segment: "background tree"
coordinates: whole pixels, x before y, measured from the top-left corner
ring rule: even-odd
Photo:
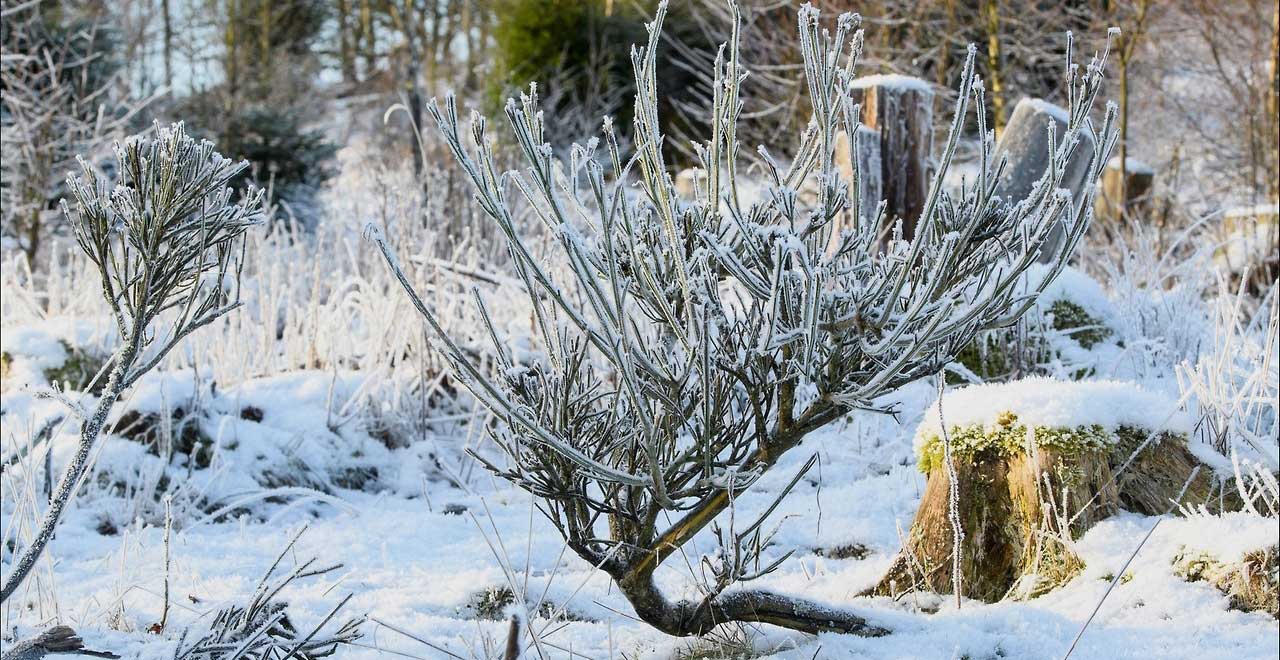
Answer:
[[[54,0],[33,2],[4,1],[0,6],[4,19],[0,26],[0,138],[4,146],[0,182],[4,237],[18,243],[33,268],[39,268],[39,256],[46,238],[60,227],[57,199],[63,194],[62,179],[74,165],[77,153],[96,163],[113,138],[119,135],[132,114],[122,89],[119,63],[115,58],[117,34],[100,20],[93,4]]]

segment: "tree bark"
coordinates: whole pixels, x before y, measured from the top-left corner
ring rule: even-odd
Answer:
[[[171,0],[161,0],[163,39],[163,60],[165,80],[165,84],[169,94],[172,94],[173,77],[172,68],[172,39],[173,35],[170,4]]]
[[[985,0],[983,8],[985,17],[987,44],[987,56],[988,72],[993,113],[993,127],[998,136],[1002,133],[1006,123],[1004,89],[1002,70],[1002,60],[1000,39],[999,0]]]
[[[339,33],[340,65],[344,82],[351,83],[356,82],[356,76],[350,0],[338,0],[338,25]]]
[[[1166,514],[1199,463],[1180,438],[1166,435],[1144,449],[1122,473],[1120,469],[1145,437],[1122,435],[1122,441],[1109,450],[1089,450],[1072,454],[1041,448],[1033,457],[1023,453],[1005,456],[990,450],[975,456],[955,457],[955,471],[959,488],[958,517],[965,536],[960,559],[962,596],[989,602],[1005,599],[1034,597],[1065,583],[1084,567],[1069,544],[1099,521],[1123,509],[1149,515]],[[949,476],[944,465],[930,471],[927,486],[903,549],[880,582],[868,593],[895,596],[912,591],[953,593],[953,531],[949,508]],[[1215,484],[1209,470],[1201,470],[1190,482],[1183,501],[1201,503],[1210,500]]]
[[[627,576],[617,580],[620,588],[643,621],[665,633],[676,636],[697,636],[706,634],[719,625],[728,622],[766,623],[811,634],[834,632],[871,637],[883,636],[889,633],[887,629],[874,625],[855,613],[803,599],[761,590],[737,590],[715,595],[699,602],[684,600],[673,602],[666,599],[657,588],[651,574]]]
[[[928,196],[933,123],[933,94],[925,81],[917,79],[884,80],[872,78],[860,84],[856,80],[853,92],[854,100],[862,105],[862,124],[880,134],[880,185],[886,207],[886,221],[902,220],[904,238],[912,238]]]

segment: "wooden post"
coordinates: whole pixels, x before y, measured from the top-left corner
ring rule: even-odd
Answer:
[[[1095,220],[1115,225],[1130,217],[1145,215],[1149,208],[1149,200],[1154,181],[1154,171],[1149,165],[1134,158],[1128,158],[1122,163],[1119,157],[1112,157],[1102,175],[1100,191],[1095,204]]]
[[[857,193],[863,206],[861,220],[868,222],[874,220],[875,210],[882,197],[882,169],[881,135],[879,131],[863,126],[859,126],[855,136],[855,147],[851,149],[847,134],[843,131],[838,134],[835,152],[835,162],[842,176],[848,181],[852,181],[855,161],[858,173],[858,186]],[[856,191],[849,191],[851,195]]]
[[[1230,276],[1233,287],[1247,276],[1246,289],[1260,296],[1280,277],[1280,205],[1273,203],[1227,210],[1223,216],[1220,232],[1216,237],[1219,245],[1214,252],[1215,265]]]
[[[859,125],[852,148],[846,132],[838,132],[834,154],[834,162],[842,177],[852,185],[855,163],[858,173],[857,190],[850,190],[851,205],[855,192],[862,206],[859,222],[870,223],[874,221],[878,204],[883,198],[881,152],[881,136],[879,131]],[[832,222],[828,244],[829,253],[837,248],[841,231],[845,229],[842,215]]]
[[[677,192],[685,201],[692,202],[696,199],[697,191],[699,187],[705,188],[707,184],[707,175],[706,171],[699,168],[687,168],[677,173],[674,183]]]
[[[902,219],[904,238],[912,237],[927,198],[931,171],[930,158],[932,150],[933,92],[926,81],[917,78],[895,75],[876,75],[855,80],[853,86],[853,100],[862,104],[861,117],[863,125],[878,132],[880,137],[880,183],[888,220]]]
[[[996,193],[1001,199],[1015,204],[1026,198],[1046,172],[1050,159],[1047,127],[1050,122],[1054,123],[1056,139],[1060,141],[1066,132],[1069,115],[1068,110],[1042,100],[1024,97],[1018,102],[997,144],[995,158],[1008,157],[1007,165],[996,188]],[[1073,201],[1078,203],[1087,178],[1095,140],[1090,133],[1082,131],[1079,142],[1063,174],[1061,185],[1072,193]],[[1065,237],[1060,225],[1055,229],[1046,242],[1040,259],[1044,260],[1054,253]]]

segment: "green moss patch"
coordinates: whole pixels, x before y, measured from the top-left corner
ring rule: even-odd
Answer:
[[[952,453],[957,460],[971,462],[980,459],[1010,456],[1025,452],[1028,440],[1028,426],[1018,421],[1015,413],[1007,411],[998,418],[995,425],[989,427],[979,424],[951,427],[948,432]],[[1071,428],[1034,426],[1036,446],[1075,456],[1086,451],[1105,450],[1119,441],[1119,433],[1112,432],[1099,425],[1085,425]],[[932,434],[927,436],[919,451],[918,468],[925,473],[943,465],[944,457],[943,439],[938,435]]]
[[[1085,311],[1079,304],[1066,300],[1058,300],[1050,306],[1049,311],[1052,316],[1052,328],[1059,331],[1070,332],[1070,336],[1084,348],[1088,349],[1112,336],[1112,331]]]
[[[48,382],[62,384],[67,390],[86,391],[100,395],[105,386],[108,376],[104,368],[111,358],[93,354],[72,346],[66,342],[59,340],[66,351],[67,357],[62,365],[44,370],[44,374]],[[101,371],[103,376],[94,379]]]

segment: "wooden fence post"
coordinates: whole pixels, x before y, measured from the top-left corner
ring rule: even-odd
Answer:
[[[878,75],[855,79],[852,90],[853,100],[861,104],[861,119],[864,126],[880,133],[880,182],[882,195],[887,204],[886,215],[889,222],[902,218],[904,238],[912,237],[927,198],[932,167],[931,163],[933,119],[933,92],[928,83],[918,78],[896,75]]]
[[[834,155],[834,162],[842,177],[852,183],[855,163],[859,174],[857,190],[850,190],[850,199],[856,192],[862,205],[862,213],[857,222],[867,223],[874,222],[878,205],[882,198],[881,137],[879,132],[865,126],[859,126],[852,147],[845,131],[841,131],[837,134]],[[843,226],[841,217],[837,217],[832,224],[828,246],[829,251],[836,249]]]
[[[1133,216],[1145,215],[1149,209],[1150,196],[1154,182],[1154,170],[1147,164],[1134,158],[1127,158],[1123,171],[1118,157],[1113,157],[1108,163],[1101,180],[1100,193],[1097,197],[1095,205],[1095,220],[1112,224],[1117,224]]]

